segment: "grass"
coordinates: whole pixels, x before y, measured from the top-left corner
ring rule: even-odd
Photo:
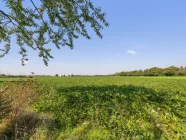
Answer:
[[[41,116],[39,120],[48,120],[46,116],[50,116],[50,121],[35,121],[37,122],[33,132],[29,135],[28,139],[54,139],[59,140],[63,139],[74,140],[88,140],[131,139],[139,140],[148,139],[146,140],[155,139],[186,139],[186,77],[127,77],[51,77],[43,78],[37,78],[42,85],[39,88],[42,93],[36,101],[31,105],[29,105],[29,110],[33,111],[36,116]],[[1,82],[7,79],[0,79]],[[40,114],[46,114],[44,116]]]

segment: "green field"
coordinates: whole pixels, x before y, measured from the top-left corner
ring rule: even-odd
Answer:
[[[47,77],[43,78],[36,78],[42,84],[38,87],[42,89],[42,93],[37,99],[28,109],[31,110],[36,114],[43,117],[43,123],[37,126],[33,134],[27,136],[27,139],[36,139],[83,140],[126,140],[130,139],[139,140],[154,140],[174,139],[172,140],[186,139],[186,78],[182,77],[102,77]],[[11,80],[15,81],[17,79],[10,79],[0,79],[1,86],[4,81]]]

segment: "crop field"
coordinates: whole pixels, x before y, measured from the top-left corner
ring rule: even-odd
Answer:
[[[52,140],[127,140],[182,140],[186,139],[186,78],[182,77],[114,77],[44,77],[35,79],[32,81],[37,81],[37,87],[32,88],[20,94],[28,94],[28,91],[36,91],[40,93],[23,113],[18,117],[16,124],[21,127],[24,123],[19,120],[26,120],[25,125],[30,128],[33,127],[33,130],[25,129],[24,135],[18,134],[14,134],[14,131],[6,130],[3,134],[4,138],[13,139],[13,136],[20,137],[24,137],[25,139]],[[0,87],[3,88],[4,82],[12,80],[13,84],[17,84],[16,79],[10,79],[0,79]],[[17,132],[22,129],[16,128]],[[15,126],[11,129],[15,130]],[[2,121],[5,118],[1,118]]]

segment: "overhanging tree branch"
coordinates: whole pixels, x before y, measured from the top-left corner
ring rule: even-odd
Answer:
[[[8,53],[10,47],[11,37],[15,35],[17,44],[20,46],[20,53],[22,56],[22,62],[24,65],[24,61],[27,61],[27,47],[30,47],[35,50],[39,50],[39,57],[43,58],[45,65],[47,65],[50,58],[54,58],[50,55],[51,47],[47,46],[49,43],[53,43],[57,48],[64,46],[68,46],[73,49],[74,43],[73,45],[74,39],[78,39],[79,35],[86,37],[87,39],[91,38],[88,33],[86,28],[88,22],[91,26],[91,27],[100,38],[102,38],[101,32],[100,32],[103,28],[103,26],[109,26],[105,19],[105,13],[102,13],[101,9],[95,7],[90,0],[40,0],[36,1],[30,0],[24,1],[29,2],[33,5],[27,8],[23,1],[24,0],[15,1],[9,0],[5,0],[2,2],[6,3],[6,8],[11,12],[5,12],[4,10],[0,10],[0,43],[3,41],[7,43],[4,47],[6,49],[0,49],[1,52],[5,51],[1,57]]]

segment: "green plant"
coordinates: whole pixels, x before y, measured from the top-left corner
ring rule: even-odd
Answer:
[[[185,139],[186,135],[186,110],[185,106],[186,96],[186,90],[185,86],[186,82],[186,78],[182,77],[152,77],[74,77],[66,77],[62,78],[52,77],[42,77],[37,79],[40,84],[36,87],[40,94],[37,99],[33,103],[28,105],[29,109],[34,110],[30,113],[25,111],[20,114],[17,120],[17,131],[21,132],[21,135],[17,135],[18,138],[39,139],[64,140],[91,140],[98,139],[102,140],[117,139],[132,139],[139,140],[144,139],[148,140],[152,139]],[[9,131],[6,135],[10,134],[14,137],[13,131]],[[22,126],[26,126],[33,129],[29,130]],[[22,132],[19,128],[24,128]]]
[[[55,0],[36,0],[38,1],[30,0],[26,1],[20,0],[16,1],[12,0],[4,0],[0,2],[5,7],[0,10],[0,43],[3,42],[4,48],[0,49],[1,54],[0,57],[4,56],[8,53],[11,48],[11,37],[14,36],[16,37],[16,42],[20,48],[20,52],[19,52],[22,57],[22,65],[26,61],[28,61],[27,54],[28,49],[25,47],[29,47],[34,50],[39,50],[39,57],[42,57],[46,66],[48,63],[49,59],[53,58],[50,53],[51,49],[50,46],[46,46],[47,44],[52,43],[59,49],[63,46],[67,46],[72,49],[74,46],[74,39],[78,39],[80,35],[88,39],[92,39],[87,31],[87,24],[89,24],[98,37],[102,38],[101,31],[103,28],[103,26],[108,26],[109,24],[105,19],[105,15],[100,8],[95,7],[93,3],[89,0],[61,0],[63,1]],[[26,5],[29,3],[29,6]]]
[[[41,96],[39,101],[34,104],[35,111],[39,112],[52,113],[58,122],[59,128],[58,127],[59,138],[72,140],[73,139],[124,139],[184,139],[186,129],[185,124],[186,112],[185,107],[186,95],[185,97],[186,89],[183,87],[186,82],[186,78],[139,78],[135,77],[131,78],[127,77],[76,77],[67,77],[62,79],[52,78],[45,78],[39,79],[47,85],[47,92]]]

